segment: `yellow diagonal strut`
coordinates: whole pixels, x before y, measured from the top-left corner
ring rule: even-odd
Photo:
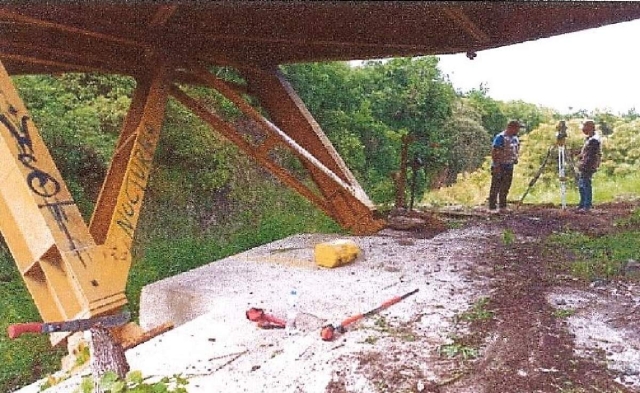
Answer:
[[[165,67],[159,67],[148,83],[140,83],[118,147],[120,153],[115,156],[94,215],[109,223],[107,227],[92,226],[95,238],[84,221],[39,133],[17,93],[4,67],[0,62],[0,185],[0,230],[11,252],[28,289],[44,321],[68,320],[115,312],[128,302],[124,292],[131,262],[130,249],[150,171],[167,100],[167,72]],[[58,343],[63,336],[52,336],[52,343]]]

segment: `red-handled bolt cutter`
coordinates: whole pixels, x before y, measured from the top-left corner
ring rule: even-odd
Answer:
[[[117,314],[90,318],[56,322],[37,322],[19,323],[8,326],[7,331],[9,338],[14,339],[25,333],[39,333],[46,334],[58,332],[75,332],[88,330],[95,326],[100,326],[106,328],[121,326],[128,322],[130,318],[130,313],[127,311]]]

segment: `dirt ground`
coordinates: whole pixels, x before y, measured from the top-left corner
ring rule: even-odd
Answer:
[[[616,231],[615,221],[628,215],[638,203],[614,203],[600,206],[588,215],[549,206],[523,206],[516,211],[490,216],[480,211],[475,214],[464,215],[463,226],[476,227],[501,236],[490,236],[476,246],[480,249],[468,274],[472,278],[488,282],[487,302],[481,309],[493,313],[491,318],[472,317],[458,323],[452,344],[448,346],[451,356],[412,359],[411,354],[401,350],[362,354],[357,360],[360,369],[380,392],[496,393],[549,392],[577,393],[584,392],[640,392],[640,287],[638,280],[583,282],[560,270],[560,261],[571,261],[574,257],[567,249],[543,247],[544,238],[556,232],[578,231],[595,237]],[[422,238],[436,235],[442,226],[436,225],[410,228],[406,225],[407,234]],[[351,392],[353,384],[337,377],[327,388],[328,393]],[[422,368],[410,366],[413,361],[428,363],[430,377]],[[394,362],[400,356],[405,366],[394,366]],[[512,236],[511,242],[503,237]],[[411,323],[404,328],[411,329]]]

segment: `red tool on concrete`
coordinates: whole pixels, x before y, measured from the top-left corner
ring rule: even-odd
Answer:
[[[403,295],[394,297],[384,302],[379,306],[363,314],[358,314],[350,317],[335,326],[333,324],[325,325],[321,331],[321,338],[325,341],[332,341],[335,337],[336,333],[344,333],[347,326],[366,317],[370,316],[379,312],[384,309],[385,309],[418,292],[420,289],[416,289]]]
[[[58,322],[34,322],[13,324],[8,326],[7,330],[9,338],[14,339],[25,333],[40,333],[45,334],[59,332],[75,332],[88,330],[94,326],[98,326],[106,328],[116,327],[124,324],[128,322],[131,314],[127,311],[122,313],[111,315],[84,319],[80,319]]]
[[[258,327],[265,329],[284,329],[287,323],[283,320],[265,313],[263,309],[257,308],[250,308],[246,313],[246,317],[250,320],[257,323]]]

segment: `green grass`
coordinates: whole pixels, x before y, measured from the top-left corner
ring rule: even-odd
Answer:
[[[637,199],[640,195],[640,173],[636,172],[625,176],[607,177],[600,173],[595,173],[593,181],[594,203],[621,200],[632,200]]]
[[[631,230],[635,229],[640,228],[640,209],[635,209],[628,217],[614,221],[614,226],[624,229],[631,229]]]
[[[502,241],[504,245],[508,247],[512,245],[515,242],[516,238],[515,233],[510,229],[505,229],[502,233]]]
[[[490,300],[488,297],[484,297],[476,301],[471,308],[465,311],[458,316],[457,315],[457,320],[470,322],[475,321],[481,321],[488,320],[492,319],[494,315],[493,311],[487,309]]]
[[[624,274],[624,267],[628,260],[638,258],[638,251],[640,247],[640,231],[633,230],[595,238],[576,232],[570,232],[555,234],[548,239],[548,244],[552,247],[561,247],[572,250],[576,255],[575,261],[565,262],[565,269],[575,276],[588,281],[599,279],[607,279],[622,278]],[[637,211],[633,215],[639,215]]]
[[[464,345],[458,342],[454,342],[454,343],[442,345],[438,348],[439,355],[445,357],[449,358],[460,357],[464,360],[475,359],[479,354],[479,349]]]
[[[427,192],[422,199],[421,203],[428,206],[459,205],[468,206],[477,206],[485,204],[489,192],[490,180],[488,169],[482,168],[477,171],[460,177],[463,181],[441,189]],[[623,176],[606,176],[604,172],[597,172],[592,179],[594,205],[621,200],[632,200],[640,198],[640,170]],[[523,202],[529,204],[548,204],[561,205],[562,200],[561,195],[560,183],[557,177],[541,177],[530,190]],[[522,173],[516,168],[512,185],[509,196],[510,201],[519,201],[527,189],[531,178]],[[579,198],[576,181],[571,179],[566,182],[566,202],[568,206],[577,205]]]
[[[553,314],[556,318],[563,319],[567,318],[575,314],[576,310],[574,309],[556,309]]]
[[[11,341],[5,333],[9,325],[14,323],[36,321],[41,320],[37,309],[4,245],[0,244],[0,270],[1,274],[0,287],[0,392],[8,392],[17,386],[28,384],[34,380],[59,369],[60,359],[67,352],[60,349],[52,349],[48,337],[43,335],[25,335]]]

